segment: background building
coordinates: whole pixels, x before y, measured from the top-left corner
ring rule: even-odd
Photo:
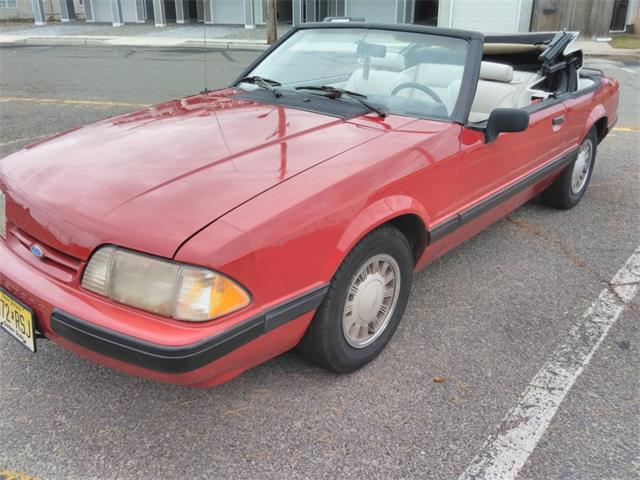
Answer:
[[[27,19],[34,19],[32,4],[27,0],[0,0],[0,20]]]
[[[496,33],[559,30],[564,29],[580,31],[585,38],[607,37],[610,31],[622,31],[637,21],[639,0],[277,0],[278,20],[282,23],[297,23],[321,20],[328,16],[344,16],[361,17],[371,22],[413,23],[474,30]],[[248,29],[265,23],[265,0],[0,0],[0,18],[33,18],[40,23],[52,18],[64,21],[78,19],[93,23],[108,22],[116,26],[126,23],[140,23],[153,22],[158,26],[196,22],[225,25],[244,25]]]

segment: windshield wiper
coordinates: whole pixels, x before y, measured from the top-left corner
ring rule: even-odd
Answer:
[[[277,81],[258,76],[248,76],[240,79],[237,83],[250,83],[267,90],[273,94],[277,99],[283,95],[273,87],[281,86],[281,83]]]
[[[340,98],[343,96],[347,96],[352,98],[357,101],[370,110],[378,114],[381,118],[385,118],[388,113],[366,101],[367,97],[366,95],[355,92],[327,85],[317,86],[311,85],[309,86],[299,86],[294,88],[297,90],[304,90],[315,91],[327,97],[335,99]]]

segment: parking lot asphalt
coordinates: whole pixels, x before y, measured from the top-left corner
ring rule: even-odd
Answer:
[[[530,383],[640,244],[640,63],[596,59],[588,63],[621,81],[620,119],[616,130],[601,144],[591,185],[580,205],[571,211],[554,211],[532,201],[417,274],[407,312],[392,342],[378,359],[353,375],[337,376],[309,364],[294,353],[284,354],[216,389],[201,390],[158,384],[95,365],[42,340],[34,356],[6,335],[0,335],[0,472],[20,472],[43,479],[306,478],[400,478],[457,479],[475,461]],[[143,105],[197,93],[203,86],[202,54],[192,51],[115,48],[0,47],[0,157],[37,139]],[[640,302],[636,294],[613,322],[531,451],[527,451],[519,479],[640,479]],[[209,89],[228,84],[258,53],[246,51],[208,52]]]

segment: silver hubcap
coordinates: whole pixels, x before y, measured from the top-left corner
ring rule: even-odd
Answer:
[[[400,291],[400,271],[399,266],[395,259],[385,254],[374,256],[365,262],[353,279],[349,289],[343,312],[343,331],[344,337],[348,344],[355,348],[363,348],[374,342],[385,330],[394,312]]]
[[[573,194],[577,194],[585,187],[592,161],[592,153],[593,147],[591,139],[586,139],[581,146],[576,160],[573,167],[571,182],[571,189]]]

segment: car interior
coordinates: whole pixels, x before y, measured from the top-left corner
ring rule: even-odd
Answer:
[[[325,85],[365,95],[370,103],[383,106],[386,111],[402,115],[431,118],[451,118],[458,100],[469,49],[459,43],[463,40],[431,35],[427,42],[408,32],[343,33],[344,38],[332,37],[330,31],[319,29],[318,32],[304,32],[274,54],[274,59],[258,66],[253,73],[268,78],[289,79],[282,87],[289,90],[311,85],[320,86]],[[496,108],[535,109],[548,98],[587,89],[595,85],[597,78],[582,72],[582,54],[580,50],[571,51],[567,48],[577,35],[574,31],[554,34],[521,35],[486,37],[478,82],[468,121],[481,126]],[[317,110],[338,115],[350,113],[333,111],[337,105],[318,101]],[[299,107],[312,107],[310,103],[301,106],[299,101],[312,102],[308,99],[290,98],[284,94],[278,102],[294,102]]]
[[[479,81],[469,117],[470,123],[481,123],[487,120],[491,112],[498,107],[526,108],[541,102],[549,97],[568,92],[574,92],[594,86],[595,78],[581,73],[582,55],[579,50],[564,55],[562,67],[551,71],[547,70],[539,58],[548,45],[488,43],[484,48]],[[454,63],[435,47],[425,47],[411,51],[393,52],[388,50],[383,57],[371,57],[369,67],[356,69],[342,87],[348,90],[365,93],[370,96],[395,96],[413,99],[421,103],[434,102],[444,107],[449,116],[453,110],[460,90],[464,59]]]

